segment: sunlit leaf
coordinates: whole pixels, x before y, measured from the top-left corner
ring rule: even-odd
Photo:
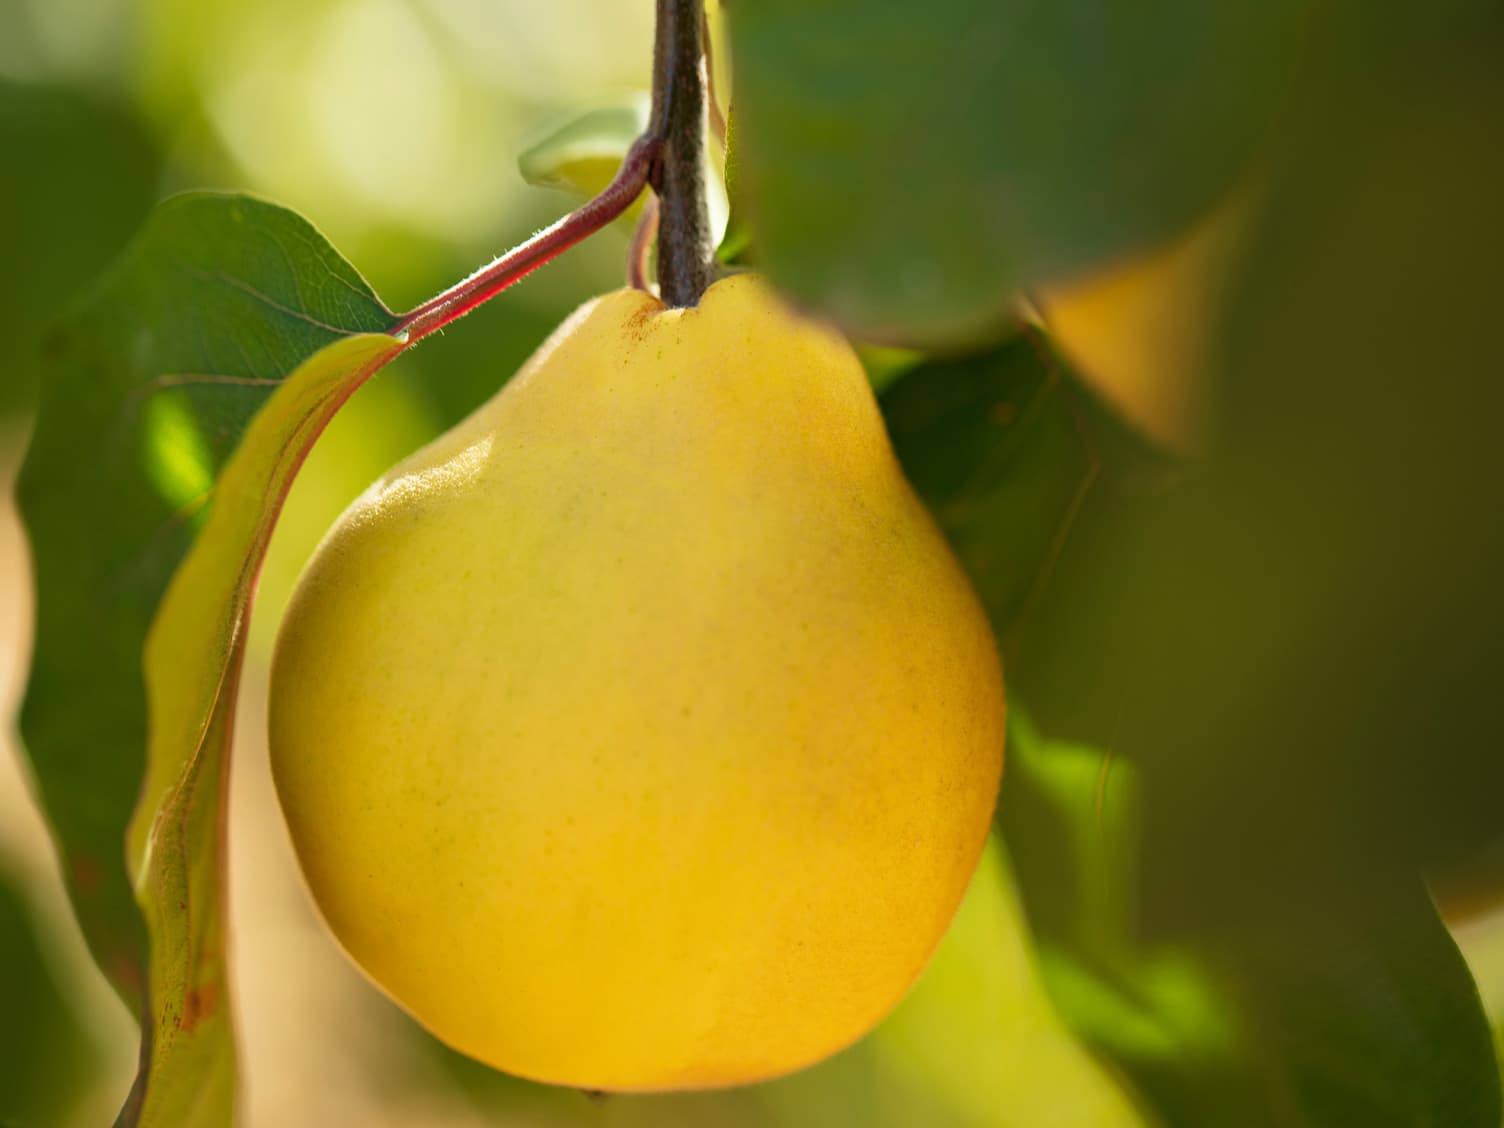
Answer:
[[[59,841],[75,906],[97,959],[131,1003],[144,996],[145,1055],[126,1121],[146,1125],[223,1125],[231,1113],[234,1065],[224,962],[224,800],[229,732],[256,573],[289,479],[328,418],[357,385],[403,346],[389,332],[395,320],[360,278],[305,221],[282,209],[244,197],[196,195],[167,202],[82,308],[50,337],[41,413],[17,491],[35,556],[38,608],[36,652],[21,721],[42,801]]]
[[[951,929],[914,991],[873,1035],[874,1049],[894,1072],[919,1078],[956,1115],[956,1123],[974,1126],[1081,1125],[1093,1128],[1136,1128],[1156,1122],[1152,1115],[1138,1111],[1131,1088],[1084,1047],[1051,1003],[1047,979],[1035,950],[1007,852],[997,837],[990,843]]]
[[[633,143],[647,128],[650,105],[649,95],[644,92],[631,92],[616,99],[581,110],[546,128],[518,157],[518,167],[524,179],[534,186],[566,190],[586,198],[596,196],[612,180]],[[633,208],[641,209],[640,200]]]
[[[740,142],[738,116],[733,107],[727,116],[724,183],[728,206],[728,218],[726,228],[717,250],[717,257],[724,264],[746,264],[752,247],[753,237],[743,193],[740,165]]]

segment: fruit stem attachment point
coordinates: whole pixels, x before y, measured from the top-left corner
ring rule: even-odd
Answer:
[[[405,336],[408,346],[459,318],[620,216],[640,195],[658,161],[664,143],[653,127],[633,144],[611,183],[596,197],[446,291],[402,316],[392,331],[394,335]]]
[[[706,80],[704,70],[704,0],[657,0],[652,121],[648,135],[660,137],[663,143],[648,178],[660,202],[657,267],[660,296],[669,307],[693,307],[714,278],[705,184]]]

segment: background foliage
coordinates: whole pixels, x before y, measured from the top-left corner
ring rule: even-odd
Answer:
[[[524,1085],[440,1049],[348,972],[311,918],[265,785],[258,693],[276,615],[305,556],[342,505],[387,466],[489,395],[579,300],[619,283],[622,233],[609,232],[449,331],[357,392],[312,453],[271,540],[256,617],[203,638],[231,672],[244,650],[226,887],[214,803],[185,816],[185,878],[210,900],[206,918],[146,888],[158,906],[155,986],[223,1018],[238,997],[246,1122],[1494,1125],[1500,1123],[1497,1066],[1461,941],[1498,1019],[1503,928],[1495,341],[1504,236],[1499,7],[1481,0],[1387,9],[1348,1],[733,4],[718,57],[719,89],[733,106],[736,255],[863,339],[926,353],[867,350],[897,451],[967,566],[997,626],[1011,680],[1010,758],[996,837],[953,934],[918,991],[864,1043],[797,1077],[726,1094],[601,1102]],[[153,533],[234,460],[266,464],[241,490],[282,481],[278,452],[301,452],[303,415],[290,388],[342,389],[365,375],[363,359],[314,360],[391,325],[353,261],[391,308],[406,308],[574,202],[524,184],[589,182],[647,82],[651,5],[446,3],[445,0],[23,0],[0,9],[0,202],[20,222],[0,247],[0,406],[19,438],[43,398],[23,491],[40,592],[27,785],[7,775],[0,838],[0,996],[36,1034],[0,1059],[0,1120],[96,1123],[127,1089],[135,1052],[57,891],[67,883],[86,937],[129,1007],[145,964],[121,839],[148,742],[139,655],[159,595],[192,551],[246,557],[205,519]],[[1198,443],[1157,448],[1112,372],[1072,369],[1077,352],[1020,316],[1020,295],[1052,295],[1172,242],[1236,200],[1240,234],[1217,274],[1196,277],[1194,380],[1213,422]],[[250,188],[292,205],[334,241],[277,211],[275,250],[235,226],[263,204],[202,199],[197,228],[164,237],[164,210],[107,281],[90,284],[149,209],[182,187]],[[21,653],[31,612],[25,554],[9,551],[2,581]],[[220,958],[221,897],[238,938],[217,1008],[191,992]],[[38,845],[34,787],[57,834],[57,861]],[[189,684],[159,649],[158,685]],[[230,712],[204,714],[217,743],[229,739]],[[241,439],[258,409],[274,441]],[[158,385],[184,374],[258,382]]]

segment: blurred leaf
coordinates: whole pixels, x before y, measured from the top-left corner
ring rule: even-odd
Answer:
[[[1203,402],[1205,360],[1214,327],[1210,323],[1252,211],[1257,189],[1246,185],[1171,241],[1081,280],[1035,292],[1030,296],[1057,349],[1071,361],[1074,370],[1136,427],[1169,450],[1190,454],[1204,449],[1207,437],[1206,406]]]
[[[396,322],[363,281],[304,220],[271,205],[243,197],[195,195],[176,198],[157,210],[127,255],[48,343],[48,373],[40,415],[18,490],[39,577],[36,652],[21,720],[41,798],[60,844],[71,893],[95,956],[130,1001],[145,987],[144,1064],[125,1122],[178,1126],[225,1124],[233,1097],[233,1051],[223,959],[223,808],[226,758],[249,606],[262,554],[291,476],[328,418],[360,382],[402,347],[385,333]],[[129,885],[118,863],[128,814],[140,795],[129,831]],[[127,900],[132,884],[151,940],[148,959],[137,909]]]
[[[50,1125],[67,1123],[77,1098],[99,1065],[98,1056],[57,980],[56,971],[46,956],[46,935],[7,871],[0,867],[0,999],[4,999],[4,1021],[0,1023],[0,1124]]]
[[[550,126],[518,156],[518,165],[523,178],[531,185],[570,191],[586,198],[594,197],[611,182],[631,146],[647,127],[650,108],[650,96],[645,92],[630,92],[611,102],[601,104],[575,113]],[[632,207],[639,211],[643,202],[639,199]]]
[[[1236,766],[1216,754],[1218,739],[1242,745],[1244,729],[1260,726],[1247,711],[1217,713],[1186,685],[1208,694],[1238,662],[1254,624],[1212,621],[1197,649],[1179,656],[1175,681],[1144,661],[1164,644],[1165,616],[1180,613],[1174,596],[1194,585],[1214,543],[1177,539],[1178,557],[1164,556],[1164,532],[1204,481],[1204,470],[1175,464],[1144,447],[1097,406],[1030,335],[970,360],[925,364],[903,376],[882,399],[903,465],[959,551],[1005,643],[1011,697],[1010,748],[1000,814],[1050,993],[1084,1039],[1126,1071],[1169,1123],[1189,1125],[1498,1125],[1498,1092],[1487,1032],[1470,977],[1414,871],[1356,863],[1340,817],[1321,839],[1275,814],[1290,779],[1260,771],[1259,750],[1249,745]],[[1202,743],[1172,757],[1131,727],[1150,693],[1159,709],[1203,717]],[[1149,920],[1145,891],[1152,888],[1189,893],[1188,916]],[[1252,883],[1247,867],[1226,867],[1229,849],[1280,859],[1279,876]],[[1266,756],[1301,740],[1277,710],[1260,730]],[[1148,553],[1161,601],[1124,609]],[[1053,727],[1091,739],[1046,740],[1029,721],[1037,702]],[[1230,541],[1243,510],[1227,504],[1216,532]],[[1256,582],[1245,576],[1235,598],[1247,602]],[[1238,904],[1232,921],[1203,907]],[[1171,848],[1162,833],[1166,823],[1178,829]],[[1321,798],[1329,820],[1342,809]]]
[[[988,846],[952,926],[916,988],[871,1037],[875,1052],[885,1059],[890,1072],[913,1076],[965,1125],[1034,1128],[1045,1125],[1137,1128],[1157,1120],[1135,1108],[1132,1090],[1083,1047],[1052,1004],[1017,890],[1014,869],[996,835]],[[893,1119],[894,1124],[939,1124],[934,1112],[923,1118]]]
[[[1254,1021],[1254,1061],[1265,1046],[1284,1052],[1289,1099],[1316,1125],[1435,1125],[1494,1128],[1501,1120],[1499,1084],[1490,1034],[1470,973],[1418,877],[1398,878],[1378,896],[1335,897],[1324,914],[1307,921],[1292,913],[1275,913],[1235,941],[1242,988]]]
[[[860,342],[852,342],[854,349],[862,363],[875,394],[881,395],[903,375],[924,363],[927,358],[925,354],[916,350],[864,344]]]
[[[920,8],[904,0],[763,0],[730,6],[739,122],[739,169],[752,210],[759,260],[778,283],[864,337],[926,341],[975,335],[1003,316],[1015,291],[1095,267],[1169,238],[1210,207],[1246,169],[1282,104],[1289,74],[1299,56],[1303,16],[1314,0],[1165,0],[1129,5],[1090,0],[941,0]]]
[[[1179,718],[1144,717],[1144,728],[1162,728],[1189,790],[1204,784],[1209,764],[1195,753],[1215,712],[1242,717],[1224,743],[1222,785],[1202,790],[1202,820],[1223,820],[1228,850],[1202,852],[1197,886],[1213,884],[1212,868],[1238,865],[1260,881],[1273,880],[1295,852],[1343,834],[1350,852],[1377,865],[1440,867],[1467,862],[1504,837],[1504,722],[1496,690],[1504,670],[1504,531],[1496,512],[1504,455],[1493,421],[1504,412],[1499,370],[1499,295],[1504,292],[1504,147],[1497,142],[1504,113],[1504,11],[1496,5],[1450,3],[1378,20],[1368,6],[1331,31],[1339,63],[1319,74],[1289,162],[1275,185],[1223,323],[1214,378],[1223,436],[1204,488],[1175,517],[1157,551],[1202,544],[1197,581],[1173,595],[1145,578],[1146,597],[1166,606],[1169,652],[1155,658],[1159,676],[1180,677],[1199,708]],[[1256,856],[1230,838],[1264,804],[1283,821],[1289,847]],[[1243,643],[1214,670],[1204,664],[1208,646],[1230,635]],[[1191,829],[1183,812],[1164,820],[1163,850]]]
[[[1504,410],[1504,392],[1494,379],[1504,243],[1494,203],[1504,192],[1504,160],[1492,140],[1504,98],[1491,64],[1504,39],[1496,7],[1488,22],[1407,10],[1401,25],[1384,28],[1370,8],[1330,27],[1329,66],[1313,68],[1302,130],[1292,135],[1224,302],[1207,396],[1218,409],[1217,441],[1178,489],[1138,497],[1114,483],[1090,496],[1009,669],[1048,735],[1110,748],[1143,765],[1154,811],[1145,835],[1145,925],[1163,932],[1216,926],[1231,933],[1261,920],[1272,904],[1297,915],[1368,886],[1381,906],[1398,873],[1465,863],[1504,836],[1504,733],[1496,703],[1504,623],[1504,540],[1494,517],[1493,484],[1504,478],[1504,458],[1490,422]],[[1411,24],[1439,20],[1424,36]]]
[[[970,573],[995,625],[1004,632],[1019,618],[1054,563],[1074,515],[1101,472],[1104,458],[1120,465],[1131,461],[1139,474],[1158,475],[1170,464],[1124,433],[1111,438],[1103,434],[1104,413],[1052,355],[1047,341],[1029,329],[990,351],[956,359],[933,358],[916,365],[913,353],[880,398],[892,442],[911,482],[928,503]]]
[[[30,406],[35,394],[36,358],[42,333],[62,305],[122,247],[150,205],[156,177],[156,156],[138,124],[118,109],[67,91],[0,82],[0,214],[12,219],[0,247],[0,418]]]
[[[1147,945],[1133,931],[1139,772],[1093,748],[1045,742],[1017,707],[1010,723],[1010,768],[1000,816],[1015,854],[1048,985],[1064,1013],[1090,1045],[1120,1063],[1172,1125],[1285,1125],[1318,1128],[1429,1124],[1496,1128],[1500,1114],[1492,1046],[1468,970],[1417,877],[1396,877],[1382,890],[1335,896],[1320,910],[1267,902],[1259,919],[1233,933],[1202,929]]]

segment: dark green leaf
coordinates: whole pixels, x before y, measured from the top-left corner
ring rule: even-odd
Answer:
[[[889,432],[908,477],[928,503],[975,582],[995,625],[1006,634],[1052,574],[1073,523],[1105,468],[1125,482],[1155,483],[1172,470],[1171,463],[1118,425],[1053,355],[1045,338],[1030,328],[989,351],[954,359],[909,360],[880,398]]]
[[[1413,866],[1414,855],[1371,839],[1373,755],[1400,751],[1378,739],[1330,745],[1332,709],[1347,724],[1362,715],[1353,672],[1385,655],[1357,653],[1308,600],[1285,604],[1316,579],[1338,581],[1326,553],[1343,546],[1336,513],[1301,528],[1317,557],[1269,540],[1266,515],[1301,510],[1332,488],[1333,464],[1314,483],[1287,477],[1290,465],[1269,443],[1303,433],[1306,423],[1271,410],[1248,423],[1259,453],[1236,479],[1223,476],[1231,463],[1178,467],[1138,446],[1027,338],[968,361],[925,365],[903,376],[882,399],[899,456],[966,563],[1005,643],[1013,720],[1000,815],[1053,997],[1084,1039],[1125,1069],[1171,1125],[1433,1125],[1493,1127],[1500,1117],[1497,1075],[1476,991]],[[1345,444],[1364,429],[1328,414],[1310,439]],[[1319,589],[1337,610],[1366,593],[1351,580]],[[1383,688],[1369,707],[1390,718],[1401,698]],[[1278,382],[1249,373],[1241,386],[1249,396]],[[1311,787],[1335,768],[1353,773],[1325,790]],[[1232,481],[1262,484],[1254,494],[1230,493]],[[1323,387],[1322,374],[1303,367],[1306,387]],[[1365,780],[1352,759],[1371,764]]]
[[[1094,474],[1093,453],[1088,448],[1068,389],[1039,337],[1031,331],[988,353],[955,360],[934,360],[907,371],[882,395],[882,405],[894,446],[911,481],[930,505],[977,585],[995,623],[1010,624],[1024,606],[1076,498]]]
[[[359,382],[402,347],[388,332],[396,321],[359,277],[306,222],[281,208],[243,197],[194,195],[166,203],[78,312],[50,336],[37,426],[17,494],[32,543],[37,577],[36,650],[21,721],[42,801],[59,841],[71,894],[95,956],[132,1003],[145,990],[147,1051],[127,1122],[180,1126],[225,1124],[233,1091],[233,1061],[223,956],[223,795],[228,737],[255,574],[291,475],[328,418]]]
[[[1156,927],[1240,926],[1257,919],[1268,896],[1326,904],[1333,892],[1372,882],[1381,897],[1395,874],[1465,862],[1504,836],[1504,733],[1496,703],[1504,613],[1497,582],[1504,560],[1492,494],[1504,468],[1492,421],[1504,411],[1497,367],[1497,305],[1504,251],[1493,202],[1504,193],[1504,163],[1491,139],[1504,98],[1490,61],[1504,36],[1473,25],[1374,44],[1313,79],[1304,129],[1290,141],[1288,162],[1272,180],[1222,312],[1218,349],[1206,377],[1220,415],[1217,443],[1180,489],[1137,499],[1114,485],[1094,493],[1011,662],[1012,685],[1026,696],[1046,733],[1113,748],[1142,763],[1153,784],[1153,815],[1146,832],[1146,910]]]
[[[1500,1113],[1489,1032],[1468,970],[1417,876],[1334,892],[1318,907],[1301,897],[1264,899],[1258,918],[1233,931],[1189,930],[1148,943],[1133,930],[1142,778],[1137,768],[1091,747],[1046,742],[1016,706],[1010,726],[1010,764],[1000,816],[1014,855],[1047,982],[1062,1011],[1089,1044],[1122,1066],[1171,1125],[1344,1127],[1352,1124],[1494,1128]]]
[[[1091,0],[939,0],[921,7],[904,0],[762,0],[729,6],[735,51],[740,173],[752,211],[760,261],[780,284],[864,336],[930,340],[974,333],[1004,316],[1016,290],[1091,267],[1162,240],[1208,208],[1247,167],[1281,105],[1287,79],[1302,50],[1302,16],[1310,0],[1160,0],[1130,5]]]
[[[158,162],[140,126],[119,109],[83,98],[76,93],[0,82],[0,215],[8,217],[6,236],[0,240],[0,418],[28,406],[34,397],[38,347],[43,331],[65,302],[123,246],[150,206]]]
[[[1224,322],[1214,374],[1224,423],[1222,443],[1204,490],[1168,530],[1175,543],[1204,542],[1203,580],[1185,590],[1170,622],[1178,654],[1203,654],[1221,637],[1245,640],[1219,671],[1186,683],[1206,711],[1246,711],[1246,722],[1225,745],[1224,788],[1204,792],[1205,818],[1248,820],[1247,811],[1269,802],[1295,842],[1327,841],[1337,826],[1357,853],[1396,864],[1436,868],[1466,862],[1504,837],[1504,722],[1496,690],[1504,670],[1504,536],[1496,500],[1504,462],[1495,422],[1504,412],[1499,356],[1499,295],[1504,292],[1504,147],[1498,144],[1504,89],[1496,63],[1504,41],[1498,5],[1479,6],[1479,18],[1450,22],[1426,8],[1427,34],[1410,27],[1321,81],[1291,162],[1276,182]],[[1201,710],[1164,725],[1182,745],[1190,787],[1205,781],[1188,746],[1204,741],[1208,718]],[[1262,877],[1283,860],[1239,858]],[[1208,869],[1228,859],[1204,853]]]

